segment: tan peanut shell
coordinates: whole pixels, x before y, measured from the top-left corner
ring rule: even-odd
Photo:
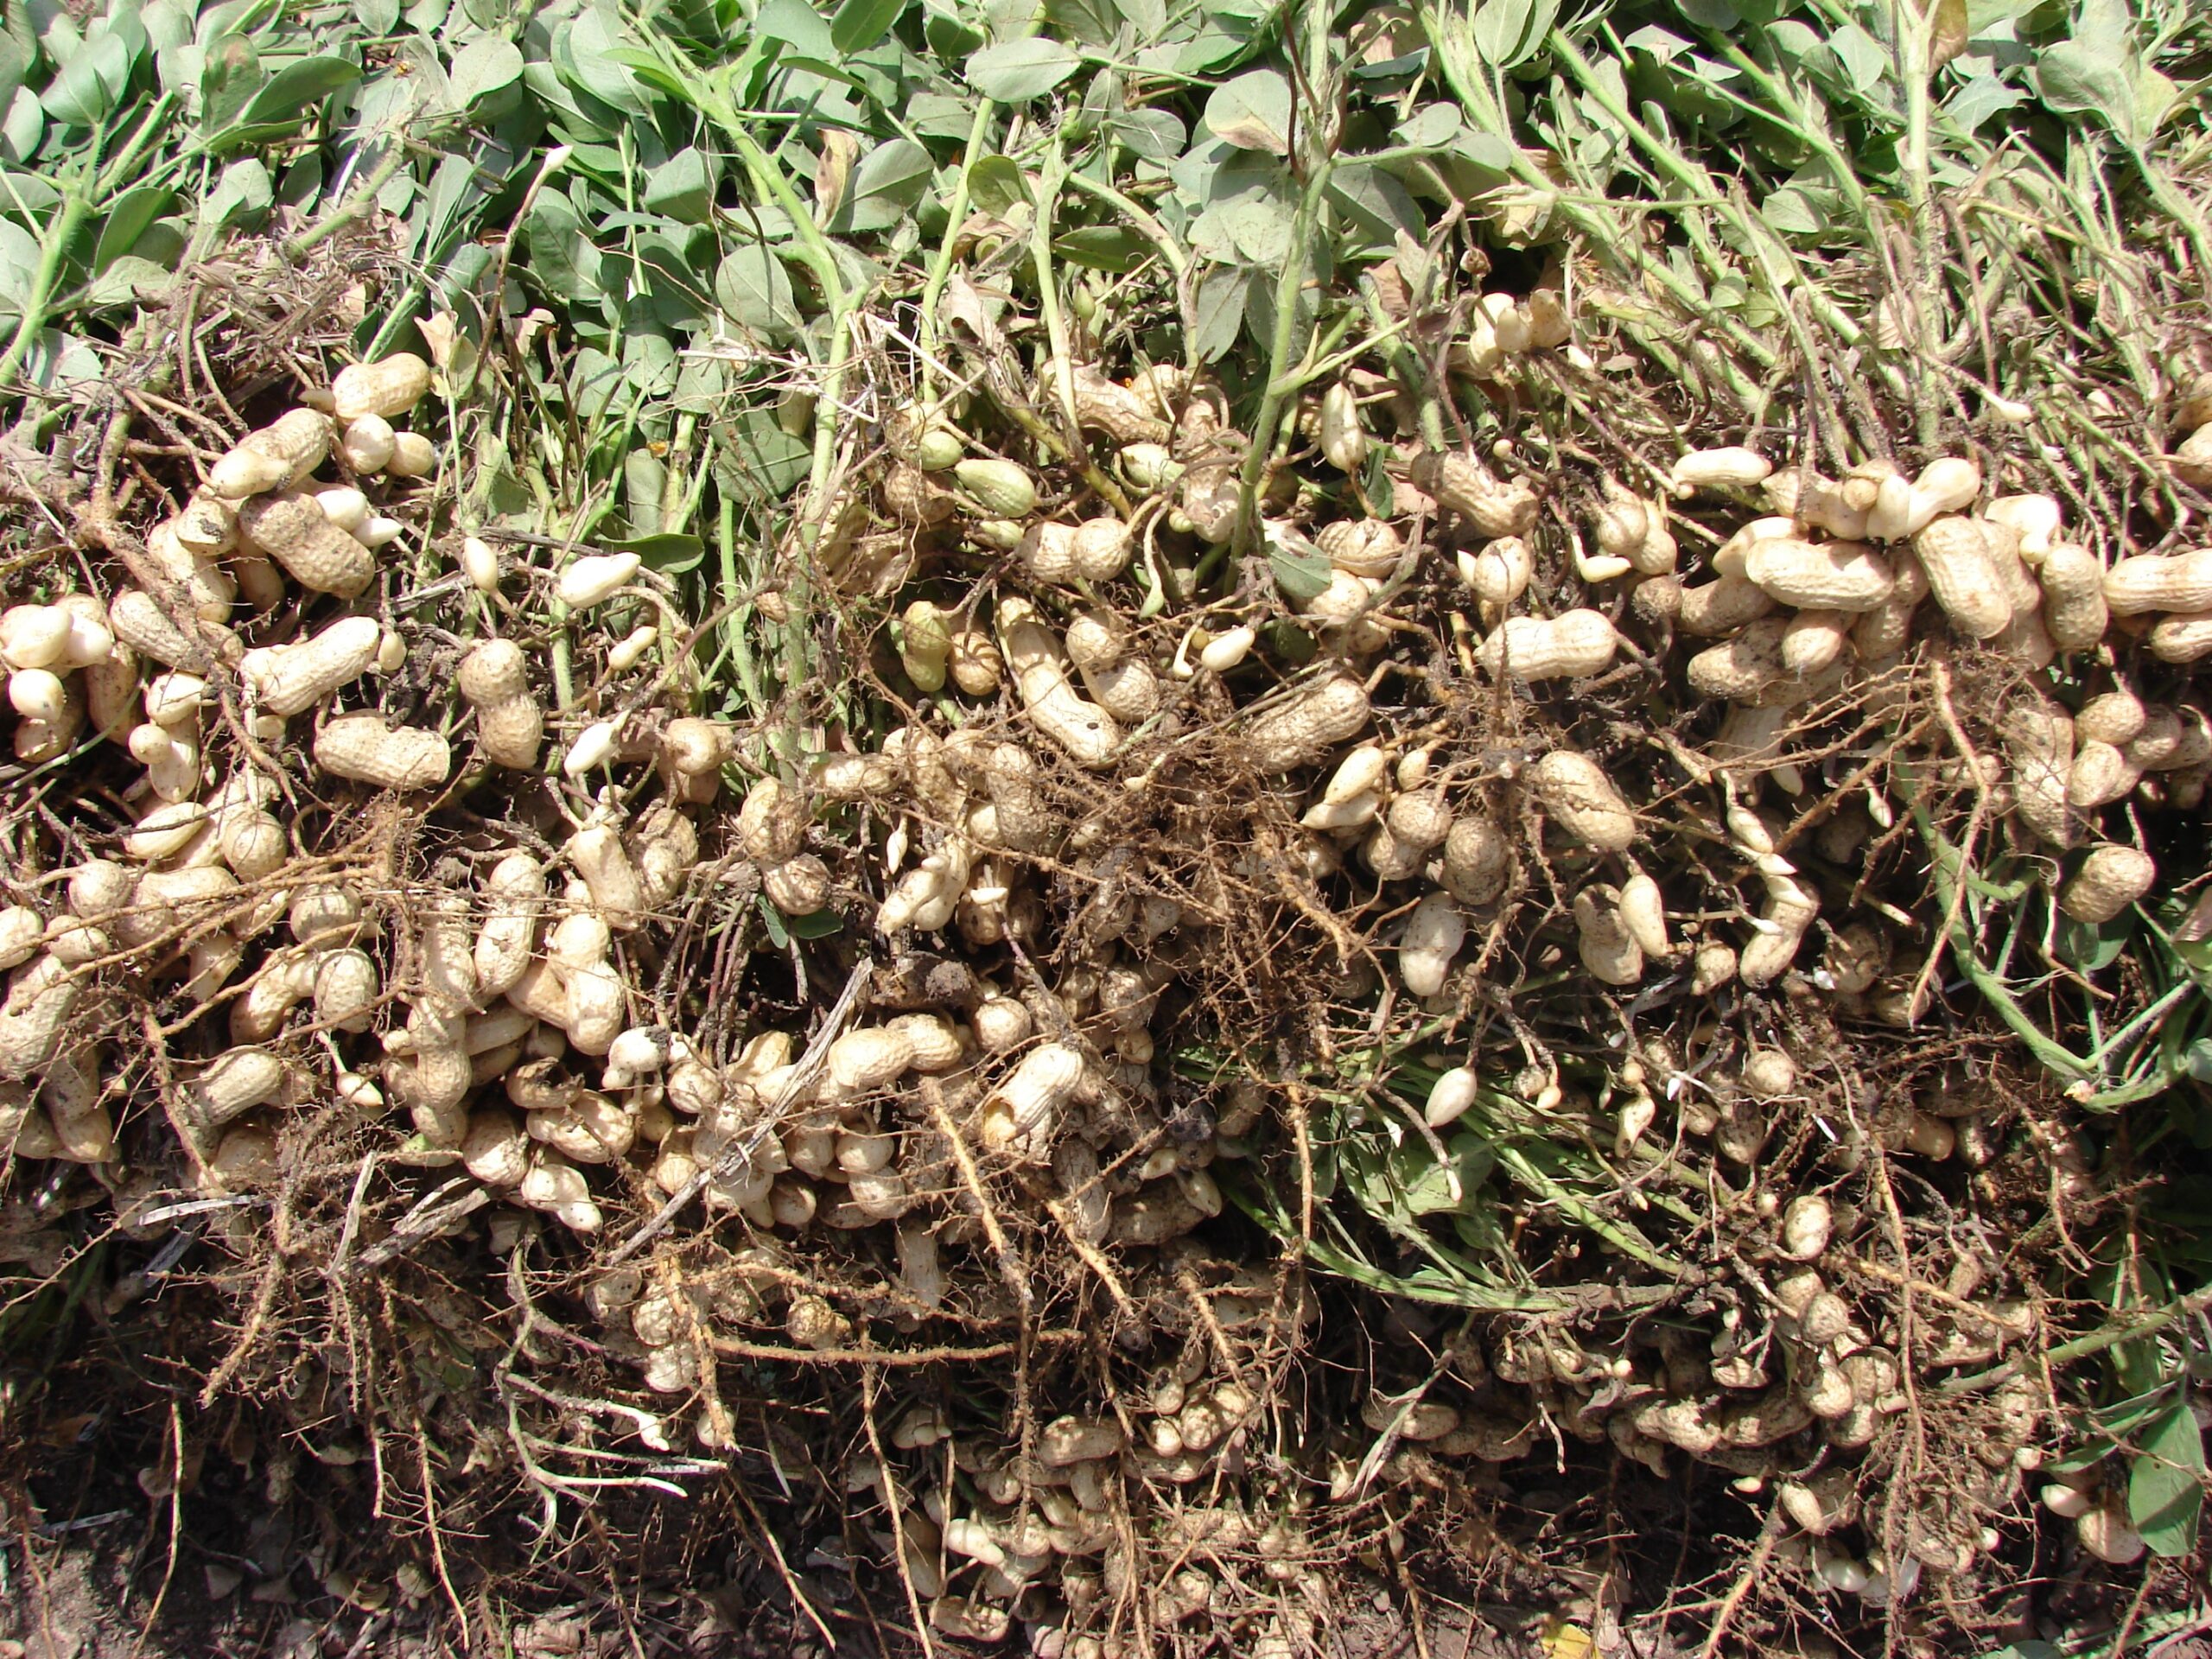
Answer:
[[[374,617],[353,616],[335,620],[310,639],[290,645],[250,651],[240,663],[240,673],[252,689],[260,709],[284,718],[302,712],[366,672],[376,658],[382,639],[382,628]]]
[[[375,574],[375,560],[370,550],[330,521],[312,496],[289,490],[255,498],[241,507],[238,517],[241,536],[254,547],[269,555],[303,587],[343,598],[355,597],[366,588]]]
[[[1745,549],[1743,575],[1779,603],[1800,608],[1862,613],[1874,609],[1890,597],[1897,583],[1888,562],[1866,544],[1851,542],[1808,543],[1789,537],[1755,540]]]
[[[397,791],[418,791],[444,783],[450,768],[450,748],[441,733],[416,728],[391,726],[380,714],[363,713],[341,715],[329,721],[316,734],[312,751],[319,768],[332,775]]]
[[[277,489],[289,489],[311,474],[327,455],[332,431],[327,419],[313,410],[296,408],[269,426],[251,433],[217,461],[210,473],[207,488],[211,494],[234,500]]]
[[[1931,594],[1956,626],[1974,638],[1986,639],[2003,632],[2012,619],[2013,607],[1988,544],[1986,530],[1978,521],[1958,514],[1935,518],[1912,539],[1913,550],[1927,576]]]
[[[2105,590],[2106,572],[2095,555],[2084,547],[2063,542],[2052,544],[2036,575],[2044,594],[2042,612],[2047,633],[2060,651],[2084,650],[2096,645],[2106,632],[2110,614]]]
[[[1636,817],[1599,765],[1588,756],[1571,750],[1553,750],[1539,759],[1525,774],[1530,788],[1560,829],[1578,841],[1602,851],[1623,852],[1636,840]]]
[[[407,415],[430,389],[431,366],[416,353],[399,353],[372,363],[350,365],[339,372],[332,385],[333,412],[339,423],[348,424],[367,415],[390,419]]]
[[[1357,735],[1368,723],[1371,711],[1365,690],[1357,680],[1340,673],[1306,683],[1281,703],[1253,718],[1244,734],[1254,763],[1263,771],[1281,772],[1317,761],[1332,747]]]
[[[1620,638],[1602,612],[1579,608],[1550,619],[1517,617],[1507,619],[1476,651],[1477,662],[1492,676],[1510,674],[1515,678],[1529,682],[1554,677],[1585,677],[1602,672],[1612,662]]]
[[[2060,906],[2073,919],[2095,925],[2108,922],[2149,892],[2158,874],[2155,861],[2147,855],[2132,847],[2109,843],[2093,849],[2061,890]]]
[[[2212,546],[2171,555],[2139,555],[2118,560],[2104,575],[2104,597],[2111,614],[2124,616],[2155,612],[2196,613],[2212,610]]]
[[[1032,723],[1079,764],[1091,768],[1105,766],[1120,746],[1122,735],[1116,721],[1101,707],[1077,694],[1069,678],[1067,659],[1059,642],[1026,601],[1010,598],[1000,605],[996,619],[1006,658]]]
[[[525,657],[519,645],[509,639],[489,639],[474,647],[459,667],[455,679],[462,696],[475,709],[480,750],[493,766],[529,771],[537,766],[543,733],[543,712],[528,687]]]
[[[1763,588],[1741,574],[1726,574],[1707,583],[1681,588],[1675,622],[1682,632],[1700,638],[1719,638],[1732,633],[1750,622],[1773,611],[1777,601]]]

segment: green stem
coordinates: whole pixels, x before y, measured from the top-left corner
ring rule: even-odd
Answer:
[[[1316,156],[1294,214],[1289,247],[1275,289],[1276,311],[1270,345],[1268,371],[1241,479],[1240,502],[1233,545],[1239,554],[1249,553],[1257,543],[1260,524],[1258,505],[1260,491],[1276,452],[1296,328],[1297,307],[1306,276],[1306,250],[1313,236],[1334,159],[1325,153]]]
[[[922,403],[933,403],[936,395],[933,366],[940,353],[937,314],[954,264],[957,240],[967,216],[970,194],[970,175],[988,140],[995,106],[988,99],[978,103],[949,212],[945,230],[924,285],[916,336],[921,349],[919,388]]]
[[[1058,292],[1051,248],[1055,209],[1065,171],[1061,137],[1056,130],[1041,171],[1030,234],[1030,254],[1039,292],[1039,308],[1051,349],[1055,386],[1071,442],[1080,453],[1083,444],[1075,402],[1073,353]]]
[[[4,353],[0,354],[0,387],[13,386],[30,348],[45,327],[69,245],[89,219],[93,202],[81,182],[67,189],[60,210],[48,225],[41,247],[40,262],[24,298],[19,323]],[[92,169],[89,159],[85,170],[89,175]]]

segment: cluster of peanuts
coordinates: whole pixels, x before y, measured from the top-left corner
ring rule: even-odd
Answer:
[[[1376,906],[1402,994],[1428,1014],[1464,1006],[1468,938],[1528,892],[1535,863],[1574,884],[1557,918],[1591,981],[1608,993],[1680,975],[1697,997],[1780,989],[1827,997],[1838,1013],[1909,1024],[1916,957],[1873,918],[1843,916],[1784,832],[1815,783],[1785,745],[1824,705],[1901,706],[1915,639],[1942,631],[2019,669],[1994,747],[1940,766],[1910,754],[1817,829],[1821,858],[1844,867],[1929,784],[1979,791],[2043,854],[2059,910],[2092,925],[2117,918],[2156,880],[2129,808],[2196,806],[2212,765],[2212,721],[2136,688],[2212,652],[2212,550],[2101,559],[2071,540],[2051,497],[1987,494],[1976,462],[1867,463],[1834,480],[1738,448],[1688,452],[1636,488],[1608,478],[1582,493],[1560,570],[1539,569],[1551,480],[1365,427],[1384,390],[1354,375],[1307,399],[1294,463],[1256,476],[1217,388],[1166,365],[1117,381],[1090,365],[1047,362],[1033,397],[1096,438],[1127,505],[1054,499],[1036,472],[918,407],[886,423],[880,528],[856,493],[823,527],[825,569],[921,572],[885,633],[909,716],[884,739],[779,764],[733,726],[680,713],[547,706],[532,628],[662,612],[636,553],[571,556],[518,608],[487,540],[458,537],[454,559],[479,629],[450,664],[458,703],[407,718],[346,704],[409,668],[408,634],[370,600],[410,482],[435,469],[428,440],[395,428],[429,389],[429,366],[408,356],[359,366],[219,459],[111,600],[70,593],[0,616],[19,758],[59,763],[88,729],[144,766],[136,821],[95,855],[26,881],[0,918],[0,1135],[21,1155],[107,1165],[119,1158],[99,1020],[103,969],[150,963],[224,1029],[212,1052],[164,1056],[164,1103],[210,1192],[276,1180],[285,1116],[314,1101],[392,1122],[394,1163],[460,1170],[500,1199],[497,1234],[553,1223],[583,1238],[677,1198],[750,1230],[725,1274],[687,1287],[619,1266],[587,1292],[613,1351],[659,1395],[711,1395],[714,1341],[766,1321],[804,1350],[838,1354],[868,1334],[790,1266],[798,1240],[835,1235],[895,1266],[873,1304],[908,1331],[967,1297],[1000,1203],[1045,1217],[1083,1254],[1204,1302],[1211,1341],[1284,1315],[1272,1280],[1192,1264],[1224,1198],[1211,1166],[1250,1151],[1269,1096],[1250,1083],[1170,1094],[1154,1027],[1212,928],[1142,870],[1114,877],[1111,815],[1071,820],[1050,785],[1060,768],[1137,799],[1201,739],[1294,804],[1288,862],[1310,890]],[[1821,1271],[1858,1225],[1815,1195],[1764,1192],[1747,1256],[1766,1271],[1757,1320],[1604,1357],[1558,1333],[1460,1344],[1436,1376],[1370,1401],[1362,1427],[1392,1440],[1391,1478],[1420,1480],[1433,1459],[1509,1464],[1552,1421],[1660,1469],[1676,1452],[1777,1487],[1808,1570],[1840,1592],[1904,1593],[1908,1575],[1967,1566],[2033,1449],[2033,1405],[2010,1394],[1976,1503],[1925,1516],[1900,1560],[1846,1551],[1851,1462],[1901,1404],[1904,1366],[1974,1364],[2034,1327],[1990,1287],[1938,1356],[1900,1353]],[[1060,1417],[1015,1461],[918,1406],[863,1481],[941,1631],[988,1640],[1024,1618],[1044,1651],[1104,1651],[1077,1627],[1142,1565],[1109,1524],[1118,1483],[1237,1475],[1259,1401],[1198,1344],[1123,1414]],[[1456,754],[1450,729],[1377,700],[1420,594],[1437,594],[1465,677],[1502,696],[1640,666],[1719,705],[1701,749],[1675,749],[1744,887],[1719,922],[1707,895],[1675,892],[1660,810],[1566,740],[1503,768]],[[785,918],[864,903],[886,956],[855,1024],[817,1034],[756,1028],[721,1055],[642,979],[679,908],[745,879]],[[417,883],[307,855],[283,813],[301,753],[315,775],[395,795],[418,813],[507,773],[549,786],[523,837],[479,833]],[[1662,1109],[1750,1186],[1775,1116],[1807,1095],[1788,1052],[1752,1048],[1715,1067],[1648,1037],[1616,1067],[1617,1157],[1653,1161]],[[1459,368],[1484,378],[1569,342],[1563,305],[1543,292],[1484,307]],[[1927,1102],[1875,1127],[1885,1150],[1933,1160],[1988,1155],[1978,1110]],[[1433,1135],[1482,1105],[1475,1067],[1445,1064],[1416,1113]],[[853,820],[887,826],[880,892],[853,888],[836,838]],[[1274,554],[1278,578],[1213,601],[1202,575],[1239,548]],[[658,632],[590,628],[615,677],[644,662]],[[1235,1548],[1290,1557],[1281,1522],[1243,1523]],[[1088,884],[1077,924],[1057,921],[1048,869]],[[2094,692],[2065,700],[2034,682],[2062,658]],[[2126,1548],[2101,1500],[2083,1547]],[[1540,1070],[1519,1091],[1557,1107],[1560,1082]],[[965,558],[1002,579],[963,585],[945,574]],[[950,1455],[960,1492],[922,1476]]]

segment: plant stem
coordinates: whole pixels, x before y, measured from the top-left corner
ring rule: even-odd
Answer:
[[[920,346],[919,382],[920,402],[932,404],[936,395],[933,368],[940,351],[938,332],[938,310],[954,265],[957,240],[967,214],[970,194],[970,175],[988,140],[995,106],[988,99],[978,103],[949,210],[947,224],[922,290],[916,337]]]

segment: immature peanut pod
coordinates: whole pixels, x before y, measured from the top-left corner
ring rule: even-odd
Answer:
[[[1008,1154],[1028,1161],[1043,1161],[1058,1131],[1060,1113],[1083,1079],[1085,1062],[1079,1052],[1058,1042],[1046,1042],[1031,1050],[1002,1084],[984,1099],[977,1116],[977,1136],[985,1149]]]
[[[1596,760],[1570,750],[1552,750],[1531,766],[1525,775],[1529,786],[1560,828],[1576,840],[1601,851],[1623,852],[1634,842],[1637,832],[1635,816]]]
[[[594,824],[575,832],[565,847],[565,856],[582,879],[589,893],[593,909],[608,927],[620,931],[636,927],[642,919],[643,899],[635,867],[618,830],[608,824]]]
[[[969,459],[958,461],[952,469],[960,486],[982,510],[986,518],[1020,520],[1028,517],[1037,507],[1036,481],[1026,468],[1013,461],[993,459]]]
[[[381,472],[389,463],[395,450],[395,435],[390,422],[377,414],[359,416],[346,426],[339,448],[340,456],[347,469],[360,475]],[[360,524],[346,524],[334,513],[333,520],[350,531],[359,530]],[[365,524],[368,516],[365,511],[360,522]]]
[[[1364,466],[1369,450],[1368,436],[1362,426],[1357,394],[1350,385],[1341,381],[1332,383],[1322,397],[1319,412],[1319,443],[1323,455],[1331,466],[1348,474],[1357,473]]]
[[[1406,920],[1399,950],[1399,971],[1408,994],[1419,998],[1433,997],[1441,993],[1452,961],[1464,944],[1466,931],[1465,922],[1446,893],[1431,891],[1415,906]]]
[[[331,428],[326,417],[309,409],[295,409],[269,426],[249,434],[216,462],[209,475],[208,493],[233,500],[277,489],[289,489],[313,473],[327,454]]]
[[[1525,682],[1557,677],[1585,677],[1602,672],[1611,663],[1620,639],[1603,613],[1585,609],[1569,611],[1552,619],[1516,617],[1509,619],[1484,641],[1475,653],[1478,663],[1493,677],[1507,674]]]
[[[899,648],[902,666],[918,690],[931,695],[944,689],[947,673],[947,661],[951,647],[951,635],[947,613],[929,600],[916,600],[908,605],[901,616]]]
[[[432,378],[429,365],[417,354],[400,352],[371,363],[350,365],[338,372],[332,385],[334,416],[342,425],[371,415],[390,419],[408,414],[429,391]]]
[[[1670,954],[1663,896],[1656,880],[1643,870],[1636,870],[1620,889],[1618,906],[1623,926],[1646,957],[1662,960]]]
[[[563,568],[556,583],[555,598],[572,612],[586,610],[605,601],[634,578],[642,564],[640,556],[633,552],[582,556]]]
[[[373,617],[349,616],[329,624],[311,639],[288,646],[257,648],[245,653],[238,669],[262,710],[285,718],[302,712],[366,672],[376,660],[382,639],[382,627]]]
[[[452,764],[449,747],[442,734],[423,728],[391,727],[380,714],[363,713],[341,715],[327,722],[315,735],[312,753],[320,769],[332,775],[397,791],[418,791],[435,787],[445,782]]]
[[[1750,489],[1762,483],[1774,470],[1772,463],[1757,452],[1743,447],[1728,447],[1690,452],[1678,458],[1671,469],[1670,481],[1677,496],[1686,498],[1701,490],[1723,489]]]
[[[1026,601],[1010,597],[998,606],[996,620],[1007,663],[1032,722],[1079,764],[1091,768],[1105,766],[1120,746],[1122,735],[1116,721],[1099,706],[1078,696],[1069,681],[1067,660],[1059,642]]]
[[[362,593],[374,578],[377,565],[369,548],[328,520],[313,496],[286,490],[257,497],[242,506],[238,516],[241,534],[252,546],[272,557],[302,587],[351,599]]]
[[[543,712],[528,686],[525,654],[512,640],[499,639],[481,641],[461,663],[456,677],[459,690],[476,711],[480,750],[493,766],[527,772],[536,767],[543,739]]]

